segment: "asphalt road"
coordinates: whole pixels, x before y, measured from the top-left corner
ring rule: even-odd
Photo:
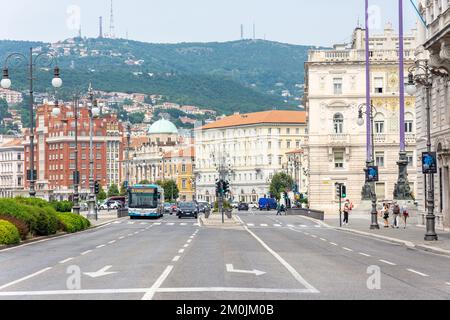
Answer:
[[[273,213],[259,212],[239,213],[240,218],[244,223],[244,227],[224,229],[200,227],[195,220],[167,216],[159,220],[121,220],[94,230],[19,247],[0,252],[0,299],[64,299],[68,300],[125,299],[225,300],[270,299],[276,300],[319,299],[399,299],[403,300],[426,299],[450,299],[450,258],[411,249],[366,237],[326,228],[312,221],[296,216],[277,216]]]

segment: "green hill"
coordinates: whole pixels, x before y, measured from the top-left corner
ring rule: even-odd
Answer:
[[[149,94],[163,94],[168,100],[184,104],[192,104],[226,113],[237,111],[247,112],[275,108],[296,108],[299,102],[293,98],[302,97],[303,69],[309,47],[284,44],[260,40],[249,40],[221,43],[152,44],[134,41],[105,39],[83,39],[77,38],[51,45],[52,50],[58,53],[64,85],[60,93],[64,96],[70,93],[75,88],[85,88],[90,80],[97,89],[108,91],[139,92]],[[25,51],[30,45],[48,50],[50,44],[12,41],[0,41],[0,58],[4,58],[9,51]],[[46,91],[51,89],[47,86],[52,74],[39,73],[38,77],[43,80],[37,83],[36,91]],[[26,90],[26,79],[22,68],[16,72],[15,88]]]

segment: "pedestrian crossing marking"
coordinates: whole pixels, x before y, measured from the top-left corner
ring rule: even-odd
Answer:
[[[259,226],[264,227],[268,227],[268,225],[266,224],[262,224]]]

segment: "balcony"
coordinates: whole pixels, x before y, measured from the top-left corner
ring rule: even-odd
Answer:
[[[374,137],[374,143],[377,144],[386,143],[387,138],[386,135],[387,134],[375,134]]]
[[[313,50],[309,52],[309,62],[328,62],[365,61],[365,50],[360,50],[351,49],[347,50]],[[399,50],[371,50],[370,53],[370,61],[397,61],[399,56]],[[406,60],[414,60],[414,50],[404,50],[404,56]]]
[[[328,140],[328,144],[331,146],[345,146],[350,145],[350,135],[346,134],[330,134]]]

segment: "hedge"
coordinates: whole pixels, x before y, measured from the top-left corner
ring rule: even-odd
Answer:
[[[11,245],[20,243],[20,237],[19,233],[17,229],[13,224],[9,222],[4,220],[0,220],[0,244],[5,245]]]
[[[0,216],[0,220],[8,221],[9,222],[13,224],[17,229],[19,233],[21,240],[26,240],[30,232],[28,226],[23,221],[11,216],[1,215]]]
[[[10,216],[18,219],[24,222],[27,226],[29,230],[33,233],[37,226],[37,218],[35,214],[24,205],[12,199],[0,199],[0,215],[5,216]]]
[[[69,233],[73,233],[84,230],[90,227],[90,221],[85,218],[81,216],[75,214],[69,213],[57,213],[57,217],[62,224],[63,226],[63,230]]]

